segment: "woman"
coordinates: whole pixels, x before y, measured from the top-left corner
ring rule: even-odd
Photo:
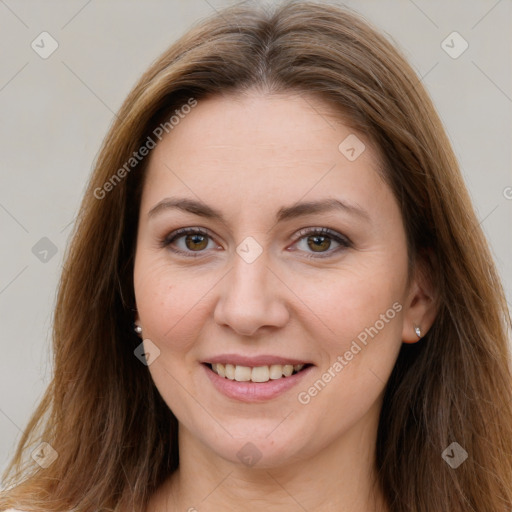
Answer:
[[[104,144],[83,203],[61,283],[54,324],[55,376],[17,449],[0,509],[97,511],[258,510],[442,511],[508,511],[512,506],[512,383],[507,340],[510,318],[499,279],[448,141],[429,98],[411,68],[386,39],[353,14],[332,6],[297,1],[268,11],[250,6],[227,9],[190,31],[151,66],[127,98]],[[23,465],[23,456],[32,454],[36,464]]]

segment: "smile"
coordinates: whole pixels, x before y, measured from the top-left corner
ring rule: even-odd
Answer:
[[[240,365],[216,363],[207,363],[211,370],[221,377],[231,380],[242,382],[264,383],[270,380],[277,380],[291,376],[301,371],[307,365],[303,364],[298,364],[294,365],[288,364],[277,364],[258,366],[253,367]]]
[[[265,402],[279,397],[296,386],[315,368],[314,364],[293,361],[294,364],[277,364],[276,358],[261,358],[257,361],[252,362],[254,366],[249,366],[248,358],[238,357],[239,362],[244,364],[221,363],[217,362],[205,362],[200,365],[204,370],[208,379],[213,385],[216,390],[226,397],[243,402]],[[231,359],[218,357],[214,359],[227,361]],[[272,359],[267,361],[263,359]]]

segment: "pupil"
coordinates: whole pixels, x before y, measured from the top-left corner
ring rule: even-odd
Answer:
[[[193,234],[195,235],[189,235],[186,237],[187,247],[190,249],[201,249],[205,248],[207,244],[205,244],[206,238],[205,236],[197,234]],[[194,247],[190,247],[189,242],[196,246]]]
[[[315,242],[311,243],[308,243],[309,247],[316,252],[322,252],[317,250],[319,249],[328,249],[330,244],[330,240],[328,237],[322,236],[316,236],[312,237],[309,238]],[[324,244],[323,246],[320,244]]]

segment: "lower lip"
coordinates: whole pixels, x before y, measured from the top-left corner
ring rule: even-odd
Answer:
[[[219,392],[230,398],[245,402],[261,402],[273,399],[287,391],[300,382],[307,373],[314,367],[310,366],[291,376],[269,381],[263,383],[243,382],[228,379],[220,376],[212,370],[207,365],[203,364],[202,365],[208,377]]]

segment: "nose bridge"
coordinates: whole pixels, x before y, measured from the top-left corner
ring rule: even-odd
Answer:
[[[233,259],[233,269],[231,273],[231,287],[235,294],[239,294],[257,297],[265,293],[268,279],[269,267],[268,257],[262,254],[252,261],[246,259],[238,254]]]
[[[247,240],[237,246],[237,253],[233,255],[232,269],[228,274],[215,310],[215,320],[222,325],[227,325],[239,333],[245,335],[250,335],[263,326],[282,326],[287,322],[288,312],[279,288],[279,281],[275,277],[270,267],[271,262],[267,252],[263,250],[263,247],[257,248],[253,241]]]
[[[256,255],[253,247],[249,246],[249,251],[243,243],[237,249],[237,253],[233,257],[233,268],[230,273],[229,282],[226,291],[227,298],[232,301],[231,307],[237,304],[241,306],[245,305],[254,307],[262,308],[266,302],[269,276],[270,271],[268,254],[262,251],[259,255]]]
[[[233,268],[230,279],[231,280],[230,287],[234,287],[232,291],[236,294],[248,295],[247,299],[253,295],[257,297],[264,293],[267,284],[268,278],[270,259],[270,254],[262,235],[258,237],[259,241],[252,236],[246,236],[236,247],[232,262]]]

